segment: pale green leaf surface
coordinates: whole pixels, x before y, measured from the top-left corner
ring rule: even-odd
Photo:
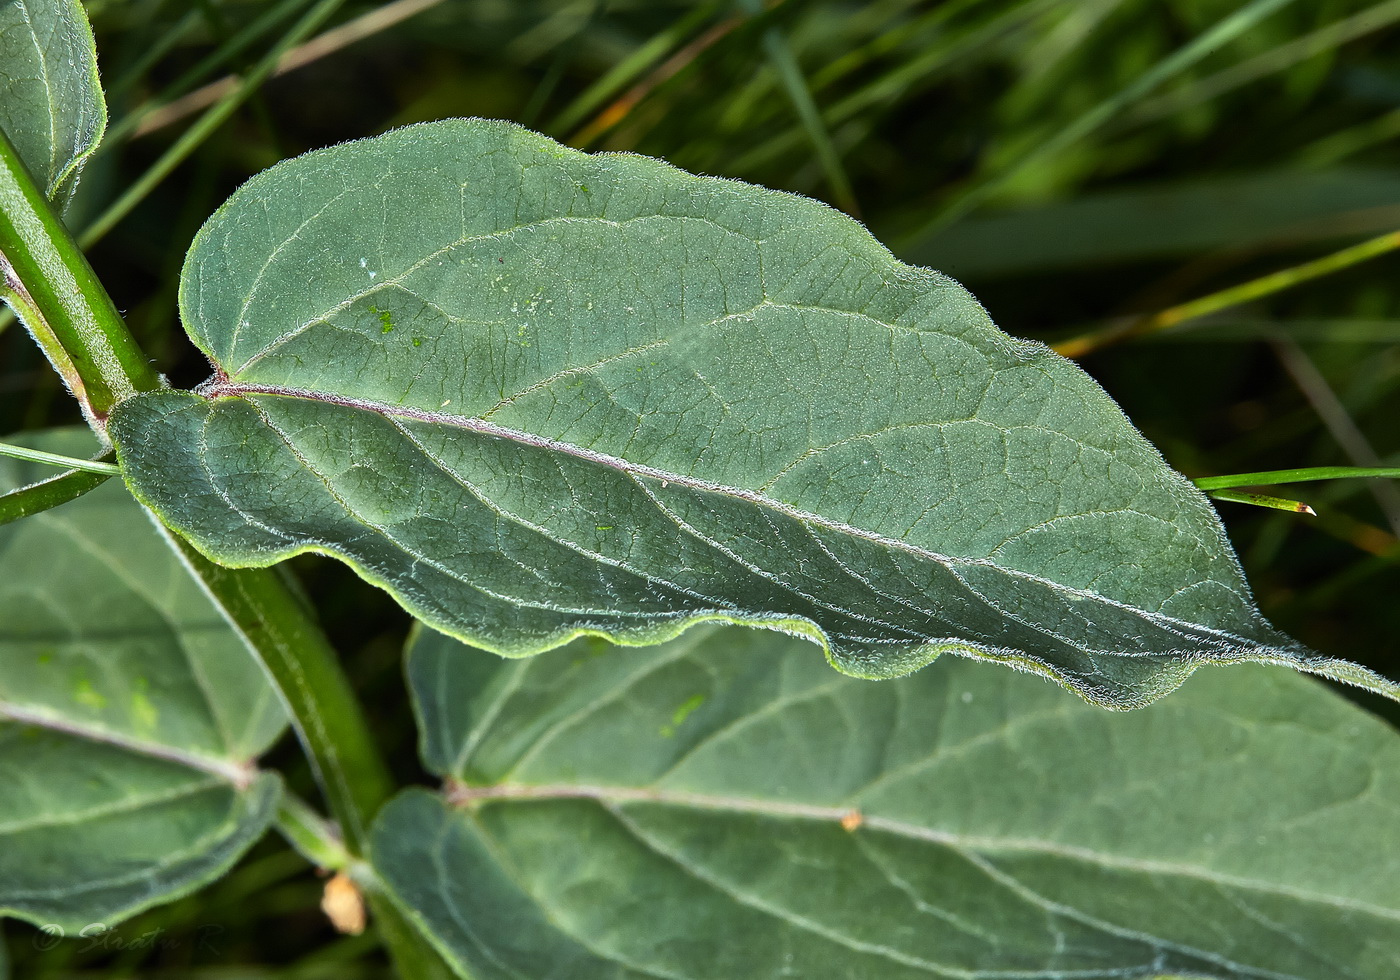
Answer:
[[[191,890],[217,876],[262,834],[275,813],[280,781],[255,769],[254,760],[285,728],[283,709],[252,657],[124,488],[111,482],[70,503],[0,529],[0,883],[0,912],[73,930],[96,921],[108,923]],[[47,434],[37,447],[78,457],[91,455],[96,444],[87,431],[71,430]],[[51,474],[51,467],[0,459],[0,489],[7,490]]]
[[[646,157],[582,154],[508,123],[450,119],[312,153],[254,177],[206,224],[189,253],[180,291],[184,323],[218,371],[198,392],[145,393],[118,406],[109,427],[132,491],[215,561],[262,566],[308,550],[340,556],[434,627],[509,656],[528,655],[591,632],[633,644],[666,640],[697,620],[745,621],[815,638],[842,671],[875,678],[904,674],[947,652],[1006,661],[1054,676],[1083,696],[1114,707],[1137,707],[1169,692],[1200,662],[1263,659],[1337,672],[1261,619],[1211,505],[1145,441],[1088,375],[1042,346],[1003,335],[967,291],[937,272],[902,265],[852,220],[814,201],[735,182],[695,177]],[[1356,669],[1351,679],[1384,689],[1386,682]]]
[[[99,80],[93,36],[85,13],[79,0],[0,0],[0,125],[35,178],[53,200],[65,204],[76,185],[82,164],[96,147],[106,126],[106,106]]]
[[[428,767],[455,782],[446,799],[419,789],[403,793],[380,815],[372,845],[372,860],[392,891],[462,972],[481,978],[731,980],[784,977],[927,978],[1201,977],[1378,980],[1400,974],[1400,741],[1383,723],[1305,677],[1251,666],[1199,675],[1172,698],[1128,716],[1101,712],[1028,677],[964,661],[881,684],[862,683],[824,670],[795,640],[738,628],[700,627],[663,646],[635,651],[588,639],[528,661],[505,661],[424,630],[411,648],[408,666]]]

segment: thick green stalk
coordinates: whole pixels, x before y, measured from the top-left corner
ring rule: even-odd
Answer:
[[[380,939],[389,950],[400,977],[404,980],[452,980],[453,973],[386,894],[381,883],[368,863],[351,855],[332,827],[302,799],[288,792],[284,794],[276,819],[276,827],[296,851],[319,868],[347,873],[360,890],[373,915],[373,922]]]
[[[323,633],[272,569],[230,569],[211,563],[180,537],[169,531],[165,534],[246,644],[256,652],[281,695],[315,770],[340,831],[346,867],[363,889],[381,938],[403,980],[447,980],[451,975],[437,954],[379,889],[364,865],[369,820],[391,792],[391,782],[359,704]],[[340,863],[342,850],[334,846],[308,808],[291,806],[279,812],[279,825],[299,849],[324,850]]]
[[[16,297],[17,310],[62,375],[76,379],[75,389],[98,428],[114,405],[138,392],[160,388],[160,379],[129,332],[101,283],[4,134],[0,131],[0,256],[4,256],[5,289]],[[389,795],[386,771],[346,679],[321,631],[272,571],[233,571],[213,564],[171,534],[172,542],[276,681],[321,779],[330,805],[352,850],[358,852],[370,814]],[[322,0],[317,9],[328,13],[338,0]]]
[[[354,855],[362,855],[369,819],[389,795],[391,785],[385,767],[356,698],[331,646],[309,612],[271,569],[229,569],[209,561],[180,536],[168,531],[166,537],[248,646],[258,652],[261,663],[281,695],[319,779],[331,811],[339,823],[347,849]]]
[[[315,866],[330,871],[342,871],[349,867],[354,859],[346,849],[336,829],[299,796],[288,790],[283,793],[275,821],[276,828],[294,849]]]
[[[78,399],[93,426],[101,433],[108,413],[116,403],[140,391],[154,390],[162,382],[134,341],[114,305],[73,238],[27,170],[10,140],[0,131],[0,272],[4,295]]]

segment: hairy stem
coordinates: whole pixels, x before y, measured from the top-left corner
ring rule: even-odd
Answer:
[[[136,343],[74,239],[24,165],[11,141],[0,131],[0,281],[1,291],[80,403],[93,428],[103,436],[107,414],[120,401],[140,391],[157,389],[162,382]]]
[[[257,651],[262,665],[279,692],[315,770],[329,806],[339,825],[346,847],[352,855],[362,855],[369,819],[390,793],[387,770],[370,733],[361,708],[330,644],[307,610],[271,569],[228,569],[210,562],[181,537],[167,532],[167,538],[250,649]]]

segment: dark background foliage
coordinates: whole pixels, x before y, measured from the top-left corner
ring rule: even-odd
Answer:
[[[579,147],[655,154],[694,172],[724,175],[818,197],[857,215],[903,259],[940,268],[965,282],[1007,332],[1051,341],[1206,294],[1400,226],[1400,3],[1395,0],[792,0],[403,0],[387,4],[344,2],[328,24],[357,26],[365,37],[267,83],[89,252],[141,342],[178,386],[199,383],[208,367],[179,330],[175,299],[182,254],[201,223],[245,178],[287,156],[416,121],[470,115],[512,118]],[[1154,336],[1089,354],[1083,362],[1176,467],[1192,476],[1324,464],[1400,463],[1400,256],[1389,255]],[[213,889],[138,917],[105,941],[46,950],[43,934],[15,924],[8,935],[17,977],[351,977],[388,975],[373,936],[337,938],[316,908],[321,885],[301,859],[268,840]],[[1400,676],[1400,491],[1378,480],[1291,486],[1320,513],[1315,519],[1229,504],[1219,505],[1266,615],[1315,648]],[[115,125],[256,62],[312,4],[311,0],[88,0]],[[409,623],[391,602],[332,561],[300,558],[293,563],[371,709],[379,735],[403,782],[423,781],[400,676],[399,648]],[[79,421],[77,410],[22,330],[0,334],[0,425],[11,430]],[[111,139],[89,167],[69,222],[82,229],[174,143],[197,116],[185,114],[150,132]],[[1174,67],[1174,54],[1213,29],[1224,32],[1188,65]],[[294,745],[272,759],[311,791]],[[1241,30],[1222,30],[1230,18],[1269,8]],[[1153,71],[1165,75],[1150,91],[1134,92]]]

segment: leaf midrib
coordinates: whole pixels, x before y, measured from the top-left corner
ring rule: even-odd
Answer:
[[[0,700],[0,721],[33,726],[117,748],[150,758],[179,765],[215,776],[239,790],[245,789],[255,779],[256,771],[251,765],[200,754],[162,743],[141,739],[101,726],[81,723],[52,713]]]
[[[643,478],[744,501],[776,512],[810,527],[856,538],[944,566],[956,576],[958,567],[986,567],[1005,575],[1037,584],[1059,594],[1114,606],[1163,627],[1208,633],[1230,643],[1252,648],[1259,643],[1222,629],[1189,622],[1111,599],[1098,593],[1075,588],[983,558],[949,556],[863,528],[803,510],[759,492],[660,469],[570,443],[503,426],[480,417],[450,414],[305,388],[239,382],[217,379],[198,388],[195,392],[214,404],[221,398],[243,398],[260,395],[305,400],[375,413],[384,417],[462,429],[488,437],[566,455],[618,471],[635,479]]]
[[[1192,865],[1115,855],[1052,841],[1024,838],[971,836],[926,827],[892,818],[866,814],[854,807],[837,807],[735,796],[726,796],[652,787],[635,787],[576,784],[501,784],[474,787],[454,782],[447,791],[448,803],[467,810],[488,803],[534,802],[553,800],[588,800],[604,805],[633,804],[681,807],[763,816],[836,823],[859,816],[861,823],[854,833],[870,828],[910,839],[943,845],[965,854],[996,853],[1030,853],[1087,862],[1110,869],[1191,878],[1219,886],[1236,887],[1365,914],[1400,923],[1400,910],[1281,884],[1210,871]]]

